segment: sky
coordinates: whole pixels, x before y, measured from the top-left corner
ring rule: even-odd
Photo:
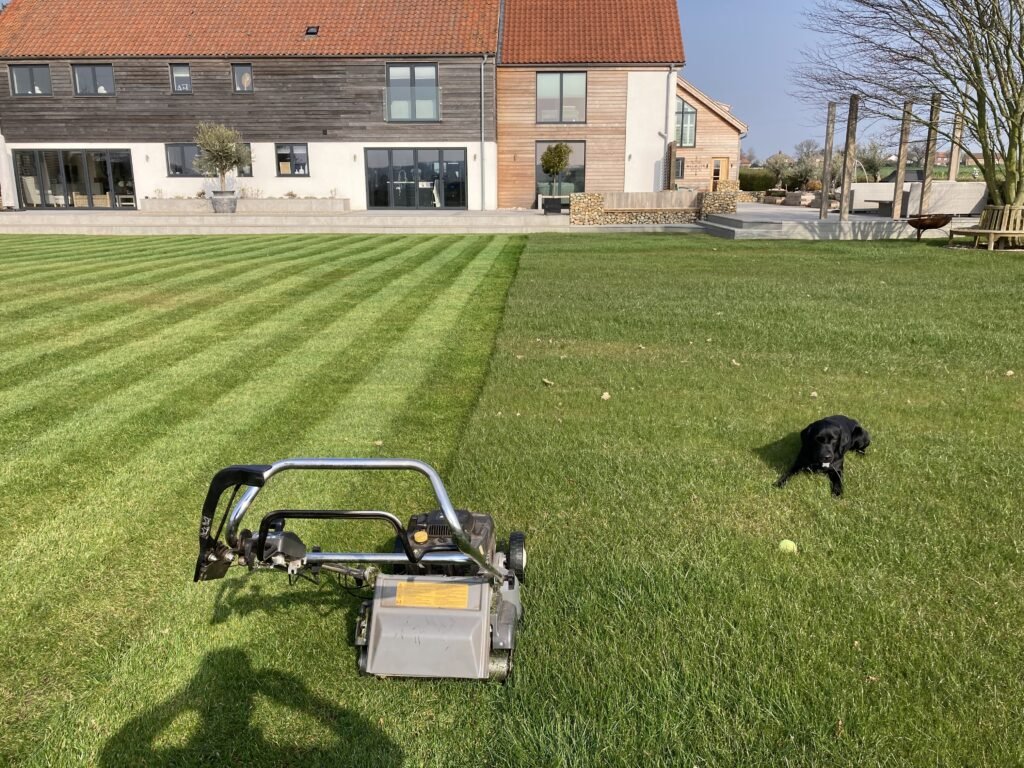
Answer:
[[[778,151],[791,153],[798,142],[808,138],[824,144],[825,118],[787,94],[794,89],[791,71],[800,61],[800,49],[815,45],[815,34],[803,29],[803,12],[814,4],[809,0],[678,0],[686,60],[682,76],[712,98],[730,105],[734,114],[748,125],[748,136],[743,142],[743,149],[753,149],[761,161]]]

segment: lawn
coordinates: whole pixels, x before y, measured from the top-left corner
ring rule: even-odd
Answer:
[[[1021,490],[1024,485],[1024,349],[1019,314],[1024,294],[1024,257],[911,243],[730,243],[699,236],[545,236],[515,237],[3,238],[0,242],[0,442],[0,507],[7,529],[0,609],[0,763],[39,765],[633,766],[638,765],[1015,765],[1024,763]],[[501,532],[527,530],[530,560],[517,667],[509,685],[360,678],[350,643],[356,601],[329,585],[288,587],[283,578],[234,571],[222,582],[192,585],[199,508],[210,476],[221,466],[298,455],[402,455],[423,458],[440,469],[455,503],[495,514]],[[847,496],[834,500],[823,477],[797,476],[784,491],[772,487],[806,422],[837,411],[859,418],[875,438],[868,455],[847,460]],[[284,477],[263,502],[342,506],[376,503],[406,515],[427,503],[426,489],[410,479]],[[388,546],[379,526],[295,523],[305,540],[335,549]],[[778,553],[783,537],[797,541],[800,555]]]

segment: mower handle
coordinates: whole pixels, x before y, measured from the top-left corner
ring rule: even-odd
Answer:
[[[435,497],[460,551],[469,557],[485,572],[498,579],[504,577],[488,560],[482,548],[473,546],[460,521],[437,472],[429,465],[419,460],[386,458],[292,458],[269,465],[234,466],[220,470],[213,479],[204,505],[201,535],[208,535],[221,494],[229,487],[244,485],[246,489],[229,513],[226,528],[226,539],[230,547],[237,548],[239,527],[243,518],[264,485],[275,475],[288,470],[412,470],[426,476],[432,487]]]

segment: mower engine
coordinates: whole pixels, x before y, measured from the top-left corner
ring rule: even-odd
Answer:
[[[212,480],[203,508],[194,581],[221,579],[231,565],[286,572],[293,581],[301,577],[316,579],[322,571],[345,576],[373,589],[373,598],[361,605],[354,638],[360,671],[375,676],[488,679],[505,680],[510,675],[517,628],[523,612],[520,595],[526,565],[525,534],[512,532],[505,552],[499,550],[492,517],[454,508],[436,471],[424,462],[405,459],[288,459],[271,465],[233,466],[219,471]],[[411,518],[405,527],[392,513],[375,510],[277,510],[262,517],[258,531],[239,530],[242,520],[261,489],[275,475],[286,470],[413,470],[428,477],[440,508]],[[284,525],[289,519],[376,520],[388,523],[396,533],[392,553],[324,552],[309,547]],[[214,518],[222,496],[230,487],[234,489],[216,533],[212,533]]]

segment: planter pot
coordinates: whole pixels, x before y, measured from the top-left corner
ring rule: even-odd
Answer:
[[[234,192],[228,191],[229,192],[213,191],[211,198],[211,204],[215,213],[235,213],[237,206],[237,199]]]
[[[543,211],[545,215],[550,214],[561,214],[562,210],[562,200],[558,197],[544,197],[543,202]]]

